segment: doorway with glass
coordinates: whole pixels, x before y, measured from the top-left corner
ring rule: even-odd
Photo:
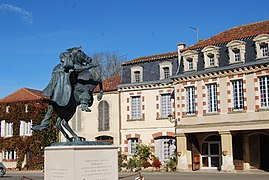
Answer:
[[[220,137],[216,136],[212,136],[208,138],[203,142],[201,152],[201,163],[202,161],[201,169],[215,169],[220,170],[221,164],[221,144]]]

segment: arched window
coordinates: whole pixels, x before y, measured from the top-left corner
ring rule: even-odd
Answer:
[[[109,129],[109,105],[107,101],[101,101],[98,106],[98,130],[101,131],[108,131]]]

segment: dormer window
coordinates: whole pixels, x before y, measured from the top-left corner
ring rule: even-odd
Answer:
[[[208,58],[208,62],[209,66],[214,66],[215,64],[214,54],[209,53],[207,56]]]
[[[268,48],[269,40],[269,34],[261,34],[259,35],[252,40],[255,41],[257,55],[256,57],[257,59],[267,57],[269,56]]]
[[[241,61],[240,56],[240,50],[237,48],[236,48],[232,49],[232,50],[234,58],[235,63],[236,62],[240,62]]]
[[[219,50],[220,48],[216,46],[208,46],[203,49],[202,50],[202,51],[204,55],[205,68],[208,68],[217,67],[218,65],[220,53]]]
[[[192,58],[188,58],[187,60],[188,70],[193,70],[193,59]]]
[[[169,67],[164,67],[163,69],[164,79],[165,79],[169,78],[170,74],[170,72]]]
[[[141,75],[140,71],[135,71],[134,74],[134,82],[140,82],[140,81],[141,77],[140,79]]]
[[[268,55],[268,44],[266,43],[261,43],[260,46],[261,53],[262,57],[267,57]]]
[[[172,62],[168,61],[164,61],[160,63],[159,62],[160,74],[160,80],[169,78],[172,74]]]
[[[242,41],[238,40],[234,40],[230,42],[227,45],[229,53],[229,63],[231,64],[245,62],[245,55],[246,49],[245,45],[246,43]]]
[[[135,67],[131,67],[131,82],[133,83],[142,82],[143,77],[142,70],[143,70],[141,66],[133,66]]]
[[[184,66],[184,71],[191,71],[195,70],[195,71],[197,70],[198,58],[198,52],[194,50],[189,50],[185,51],[182,53]]]

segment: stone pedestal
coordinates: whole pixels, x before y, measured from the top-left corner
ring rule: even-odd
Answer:
[[[92,145],[87,145],[85,146],[53,146],[45,148],[45,156],[44,179],[47,180],[101,180],[118,180],[118,147],[109,145],[98,145],[100,146]]]

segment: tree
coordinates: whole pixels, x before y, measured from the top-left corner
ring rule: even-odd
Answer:
[[[115,52],[111,52],[107,51],[107,52],[94,53],[92,57],[93,61],[94,62],[100,65],[100,66],[94,69],[93,72],[94,77],[99,78],[105,79],[113,76],[120,75],[121,75],[121,63],[124,61],[126,61],[126,55],[119,55]]]

